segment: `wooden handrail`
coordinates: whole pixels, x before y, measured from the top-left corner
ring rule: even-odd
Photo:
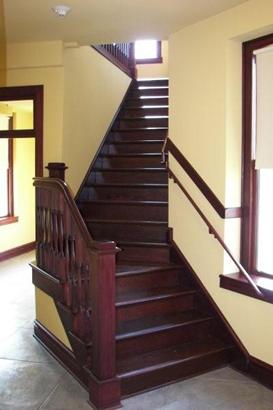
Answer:
[[[73,314],[73,333],[84,342],[92,345],[91,373],[102,382],[112,381],[116,376],[115,335],[116,318],[115,305],[115,293],[116,255],[118,251],[115,242],[98,242],[92,238],[85,224],[75,203],[71,192],[67,184],[59,178],[34,178],[34,184],[36,191],[36,252],[37,266],[48,274],[59,279],[61,290],[60,302],[68,307]],[[64,164],[54,164],[54,168],[59,168],[63,172]]]
[[[185,157],[171,140],[167,137],[165,141],[162,153],[164,163],[165,162],[164,155],[168,150],[187,174],[192,180],[209,202],[211,205],[221,218],[238,218],[242,216],[242,211],[241,207],[224,208],[225,207],[210,188],[193,167]]]
[[[132,78],[135,79],[136,75],[136,64],[134,54],[134,43],[110,43],[112,44],[107,44],[93,45],[92,47],[110,61]]]
[[[253,280],[250,275],[235,257],[230,250],[216,230],[207,218],[193,199],[178,179],[174,172],[170,170],[169,166],[167,166],[170,178],[174,180],[174,181],[179,187],[184,194],[192,205],[196,211],[205,223],[209,229],[209,233],[214,235],[214,236],[232,260],[239,270],[244,276],[250,284],[255,291],[258,296],[264,296]]]

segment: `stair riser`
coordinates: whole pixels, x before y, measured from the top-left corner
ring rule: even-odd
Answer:
[[[135,290],[154,289],[160,287],[173,287],[177,286],[183,282],[184,283],[182,276],[179,270],[171,269],[167,269],[163,271],[157,271],[149,273],[144,273],[135,275],[123,276],[119,276],[116,283],[117,289],[117,293],[120,294]]]
[[[106,144],[102,152],[106,154],[112,154],[133,153],[160,153],[162,149],[163,145],[163,141],[158,143],[142,143],[136,144],[132,143],[120,144]]]
[[[152,300],[145,302],[129,305],[117,308],[117,321],[131,320],[136,319],[142,318],[146,316],[160,315],[165,314],[172,314],[177,312],[181,312],[193,309],[195,301],[195,294],[186,294],[182,295],[159,300]]]
[[[168,105],[168,97],[158,98],[135,98],[131,97],[133,98],[127,100],[124,108],[126,109],[126,107],[140,107],[150,105],[157,106]]]
[[[137,81],[135,86],[137,87],[144,86],[149,86],[153,87],[160,86],[168,86],[168,79],[159,79],[157,80],[139,80]]]
[[[165,164],[161,163],[161,155],[154,156],[150,155],[149,156],[131,157],[122,157],[118,156],[108,157],[101,157],[96,161],[95,168],[106,168],[108,169],[112,167],[115,168],[165,168]]]
[[[153,97],[154,96],[168,96],[169,91],[168,88],[146,88],[142,89],[134,89],[131,91],[129,93],[128,97],[131,98],[145,96]]]
[[[137,139],[138,140],[143,140],[160,139],[164,140],[165,139],[167,134],[167,130],[145,130],[137,131],[131,130],[133,131],[119,131],[111,132],[111,133],[108,138],[107,142],[116,141],[122,141],[132,139],[132,142]]]
[[[121,359],[156,350],[167,348],[181,344],[199,340],[204,340],[207,335],[209,334],[211,319],[189,324],[188,324],[156,333],[134,337],[123,340],[117,341],[117,355],[118,359]]]
[[[93,237],[97,240],[102,240],[104,239],[118,241],[143,241],[143,237],[148,242],[167,242],[167,228],[158,226],[148,226],[131,224],[125,224],[95,223],[91,223],[87,222],[87,226]]]
[[[121,378],[121,385],[122,397],[126,396],[162,385],[180,380],[184,378],[191,377],[199,374],[222,366],[230,362],[232,355],[231,351],[222,351],[218,352],[212,353],[204,357],[201,357],[190,359],[180,364],[171,364],[166,368],[157,369],[141,374]]]
[[[115,125],[114,128],[116,130],[133,128],[131,129],[137,128],[158,127],[168,127],[168,118],[148,118],[144,119],[130,119],[126,120],[126,119],[118,121]]]
[[[128,118],[132,118],[145,116],[150,115],[163,115],[168,116],[168,107],[163,108],[157,107],[159,108],[151,108],[127,109],[123,109],[125,110],[121,111],[120,118],[124,118],[122,117]]]
[[[94,204],[90,203],[87,205],[81,206],[81,212],[84,217],[99,219],[112,219],[126,220],[130,219],[137,220],[150,220],[163,221],[167,222],[168,216],[168,207],[163,205],[141,205],[115,204],[111,203],[107,204]]]
[[[168,176],[167,172],[157,171],[121,171],[123,172],[117,171],[109,171],[100,171],[92,172],[88,180],[89,185],[90,184],[95,182],[100,183],[108,183],[112,182],[117,183],[157,183],[168,184]]]
[[[87,199],[95,199],[124,200],[128,200],[135,201],[133,200],[162,201],[167,201],[168,196],[168,192],[167,188],[154,188],[150,187],[144,188],[115,187],[114,187],[107,186],[105,187],[93,187],[87,188]]]
[[[156,247],[148,248],[145,246],[133,246],[121,244],[118,244],[122,251],[118,253],[117,258],[117,262],[136,262],[159,263],[168,263],[170,258],[170,251],[168,247]]]

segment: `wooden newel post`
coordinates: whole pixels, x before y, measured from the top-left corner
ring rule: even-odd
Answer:
[[[102,409],[110,407],[115,407],[120,405],[120,382],[116,375],[116,342],[115,338],[116,332],[116,310],[115,306],[116,294],[116,254],[118,250],[114,242],[96,242],[94,247],[91,251],[91,262],[90,282],[92,318],[92,362],[90,380],[90,400],[98,409]]]
[[[135,46],[134,41],[133,43],[129,43],[129,64],[131,72],[132,78],[135,79],[136,77],[136,69],[135,52]]]
[[[54,162],[50,162],[46,167],[46,169],[48,169],[50,178],[58,178],[64,181],[65,181],[65,172],[68,167],[64,164],[66,163]]]

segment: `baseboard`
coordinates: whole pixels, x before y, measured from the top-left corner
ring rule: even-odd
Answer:
[[[191,274],[193,278],[197,284],[201,289],[215,311],[228,331],[237,347],[244,357],[244,361],[245,363],[249,361],[249,354],[246,348],[241,341],[237,335],[234,331],[214,300],[209,293],[196,273],[174,240],[172,236],[172,229],[169,229],[169,240],[175,252],[182,263]]]
[[[267,363],[263,362],[263,361],[252,356],[250,356],[248,364],[244,365],[244,364],[237,363],[232,365],[233,368],[250,377],[254,380],[273,390],[273,366]]]
[[[29,242],[31,243],[24,244],[6,251],[0,252],[0,262],[1,262],[20,255],[31,251],[35,249],[35,242]]]
[[[89,376],[87,372],[83,367],[79,365],[72,351],[70,350],[58,339],[47,329],[38,321],[36,319],[34,326],[34,337],[54,358],[68,371],[77,379],[87,391],[89,387]]]

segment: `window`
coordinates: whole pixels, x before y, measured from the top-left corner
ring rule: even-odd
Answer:
[[[140,41],[135,41],[135,54],[136,64],[141,64],[162,63],[161,44],[161,42],[156,40],[138,40]]]
[[[2,138],[0,141],[0,185],[1,189],[0,200],[0,226],[7,223],[16,222],[19,218],[14,217],[13,194],[13,139]],[[10,129],[11,119],[8,117],[0,115],[0,130],[6,130]]]
[[[273,278],[273,255],[272,251],[273,231],[273,143],[272,135],[273,125],[273,100],[271,96],[273,88],[273,47],[267,47],[273,43],[273,36],[271,35],[263,38],[244,43],[244,58],[243,62],[244,70],[243,133],[243,192],[242,245],[241,257],[243,264],[250,273]],[[271,51],[271,66],[268,65]]]

